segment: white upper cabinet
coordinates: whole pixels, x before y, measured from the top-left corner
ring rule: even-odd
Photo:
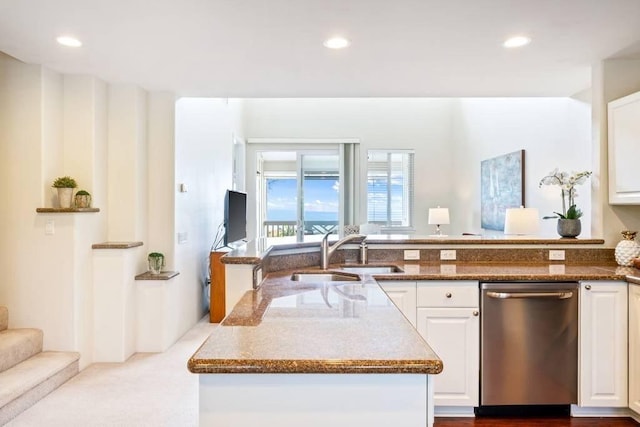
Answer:
[[[609,102],[608,107],[608,123],[609,189],[609,204],[640,204],[640,169],[637,165],[640,154],[640,92]]]

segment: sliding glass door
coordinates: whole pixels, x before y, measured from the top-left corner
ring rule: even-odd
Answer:
[[[340,208],[339,198],[340,184],[340,165],[338,153],[311,153],[307,154],[300,152],[298,156],[298,164],[299,170],[298,177],[298,219],[299,223],[297,231],[298,241],[304,241],[304,235],[326,234],[337,230],[339,226]]]
[[[308,235],[321,235],[327,232],[336,231],[341,224],[340,184],[341,180],[340,156],[338,150],[298,150],[294,151],[262,151],[258,153],[258,162],[260,166],[258,184],[258,211],[259,220],[262,225],[260,235],[264,237],[275,237],[296,236],[296,241],[303,241]]]

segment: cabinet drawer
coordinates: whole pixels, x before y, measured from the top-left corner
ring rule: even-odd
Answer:
[[[465,281],[459,282],[449,281],[433,281],[429,282],[422,282],[418,283],[417,296],[417,307],[479,307],[479,293],[478,282],[474,281]]]

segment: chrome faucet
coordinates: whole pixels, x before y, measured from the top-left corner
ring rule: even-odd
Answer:
[[[330,247],[328,241],[328,236],[332,233],[330,232],[325,234],[321,242],[321,270],[327,270],[329,266],[330,259],[333,254],[339,247],[348,242],[353,240],[366,238],[362,235],[356,234],[349,235],[338,241]]]

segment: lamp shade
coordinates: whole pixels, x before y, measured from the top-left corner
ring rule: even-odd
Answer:
[[[428,218],[428,224],[433,225],[441,225],[450,223],[449,212],[448,208],[442,208],[438,206],[437,208],[430,208]]]
[[[527,208],[521,207],[519,208],[510,208],[506,209],[504,232],[504,234],[513,235],[534,235],[538,233],[539,229],[539,213],[537,208]]]

